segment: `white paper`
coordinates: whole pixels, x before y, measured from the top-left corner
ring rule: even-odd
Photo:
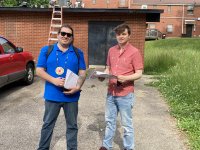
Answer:
[[[91,78],[96,78],[100,77],[105,78],[118,78],[116,76],[109,74],[108,74],[104,72],[98,71],[94,71],[91,76]]]
[[[79,79],[79,76],[71,71],[72,70],[67,69],[67,71],[65,79],[64,88],[69,89],[76,87],[78,79]]]

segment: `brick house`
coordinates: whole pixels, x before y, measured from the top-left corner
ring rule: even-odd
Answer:
[[[164,11],[165,12],[161,14],[160,22],[147,22],[147,28],[155,28],[166,34],[167,37],[200,37],[200,0],[117,0],[119,1],[113,0],[82,0],[85,4],[86,9],[87,8],[119,8],[140,9],[163,9]],[[76,0],[72,0],[72,2],[74,1]]]
[[[200,0],[175,0],[177,1],[171,0],[134,0],[134,4],[132,6],[131,4],[132,8],[136,8],[157,9],[163,9],[165,13],[161,14],[161,18],[159,23],[149,23],[148,21],[148,28],[155,28],[166,34],[167,37],[200,37]]]
[[[74,29],[75,36],[74,46],[81,48],[84,52],[87,65],[105,65],[107,53],[109,47],[116,43],[112,29],[117,25],[124,22],[130,25],[133,34],[130,42],[141,51],[142,55],[144,51],[145,34],[146,28],[146,21],[151,22],[159,22],[161,10],[152,10],[130,9],[105,9],[69,8],[63,8],[63,23],[70,24]],[[13,42],[17,46],[23,47],[25,51],[31,51],[37,60],[40,49],[45,45],[47,45],[52,12],[52,8],[6,8],[0,7],[0,35],[4,36]]]

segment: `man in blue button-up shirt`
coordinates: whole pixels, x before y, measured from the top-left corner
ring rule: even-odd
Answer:
[[[80,95],[81,88],[85,80],[86,76],[86,67],[83,52],[78,48],[78,57],[75,51],[73,45],[73,30],[71,26],[67,25],[64,25],[59,29],[57,39],[58,37],[58,43],[54,44],[54,47],[51,53],[47,56],[48,49],[48,45],[42,48],[39,56],[36,71],[37,75],[46,81],[45,86],[44,96],[45,102],[45,110],[44,117],[43,121],[44,121],[41,132],[41,136],[38,150],[49,150],[52,135],[55,124],[61,108],[62,107],[64,111],[66,121],[67,129],[66,133],[67,143],[67,150],[77,150],[77,137],[78,129],[77,124],[78,106],[78,102]],[[79,77],[76,87],[71,88],[67,90],[63,88],[67,69],[71,70],[71,71],[80,76]]]

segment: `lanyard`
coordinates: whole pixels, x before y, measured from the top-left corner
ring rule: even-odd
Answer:
[[[68,58],[68,53],[64,63],[64,68],[60,66],[59,65],[59,60],[58,51],[56,51],[56,62],[57,66],[55,71],[57,75],[62,75],[63,74],[65,69],[66,69]]]

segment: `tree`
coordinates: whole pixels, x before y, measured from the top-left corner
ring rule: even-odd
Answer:
[[[21,2],[27,2],[27,7],[33,7],[35,6],[40,7],[42,5],[48,7],[49,1],[50,0],[0,0],[0,6],[5,7],[14,7],[21,6],[19,5],[23,3]]]
[[[11,7],[19,5],[17,4],[19,3],[15,0],[1,0],[0,5],[1,6]]]

